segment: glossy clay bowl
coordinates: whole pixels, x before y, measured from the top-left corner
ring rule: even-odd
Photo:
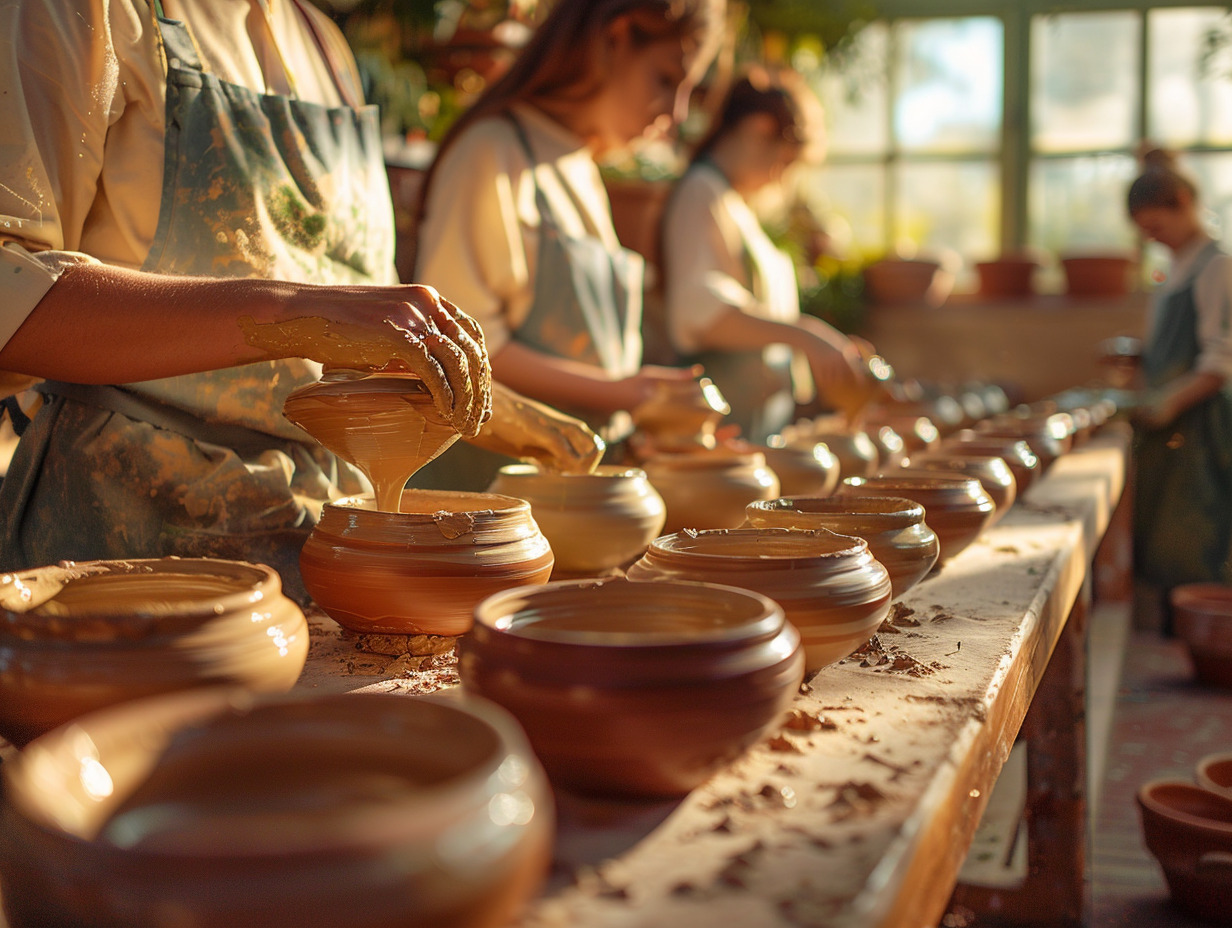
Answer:
[[[557,582],[498,593],[477,606],[474,632],[459,643],[463,687],[503,705],[520,721],[554,785],[580,793],[647,798],[683,796],[763,737],[778,722],[796,694],[805,670],[800,638],[777,604],[753,592],[719,585],[675,582],[641,583],[611,580]]]
[[[190,926],[197,928],[302,928],[502,925],[540,884],[549,861],[553,814],[545,780],[514,721],[496,707],[476,701],[368,694],[261,698],[231,690],[208,689],[132,702],[88,715],[32,743],[3,770],[6,786],[0,833],[0,878],[11,928],[57,925]]]
[[[1177,634],[1185,642],[1197,678],[1205,683],[1232,688],[1232,586],[1213,583],[1192,583],[1174,587],[1170,595]]]
[[[850,478],[841,485],[838,496],[886,496],[907,498],[924,506],[926,522],[938,536],[940,546],[939,565],[960,553],[976,540],[990,523],[995,513],[995,504],[975,477],[941,476],[895,476],[888,473],[866,479]]]
[[[1005,460],[999,456],[953,455],[942,452],[912,455],[900,471],[903,475],[914,474],[925,476],[951,474],[962,477],[975,477],[992,500],[996,508],[989,525],[994,525],[1007,514],[1017,498],[1017,484],[1013,474]]]
[[[752,503],[746,509],[748,524],[756,528],[782,528],[808,530],[824,529],[842,535],[865,539],[873,557],[885,567],[889,575],[893,599],[898,599],[925,577],[938,560],[940,548],[936,533],[926,524],[924,507],[904,498],[843,496],[834,498],[788,497]]]
[[[840,462],[824,442],[805,439],[791,444],[759,446],[769,467],[779,479],[779,492],[786,496],[828,496],[834,491],[840,478]]]
[[[303,611],[282,593],[279,575],[267,566],[213,559],[165,558],[124,561],[74,562],[5,574],[0,584],[0,735],[18,746],[86,712],[130,699],[203,685],[235,684],[259,691],[281,692],[291,689],[303,669],[310,641]]]
[[[679,533],[658,538],[626,574],[633,581],[686,580],[728,584],[761,593],[781,605],[789,621],[801,632],[808,671],[820,669],[848,655],[870,639],[888,613],[892,590],[887,569],[872,557],[865,541],[825,530],[807,531],[771,527]]]
[[[1020,499],[1042,473],[1040,460],[1025,441],[1011,437],[986,436],[971,430],[962,430],[943,442],[942,453],[953,456],[999,457],[1005,461],[1015,479],[1016,497]]]
[[[474,606],[489,594],[513,586],[547,582],[555,561],[550,546],[536,524],[526,501],[496,494],[406,490],[398,514],[375,510],[371,496],[345,498],[325,505],[323,515],[301,550],[300,563],[305,587],[316,603],[341,625],[356,632],[456,636],[470,630]]]
[[[519,464],[502,467],[489,491],[529,501],[535,521],[548,540],[555,557],[554,577],[564,574],[592,575],[622,567],[636,559],[662,530],[667,515],[664,502],[641,469],[618,466],[600,466],[591,474],[546,473],[533,465]]]
[[[1232,924],[1232,799],[1183,781],[1157,780],[1143,785],[1137,795],[1146,846],[1158,861],[1164,873],[1173,901],[1192,916],[1223,925]]]

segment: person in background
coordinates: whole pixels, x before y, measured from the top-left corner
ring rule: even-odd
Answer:
[[[559,0],[508,72],[482,94],[445,137],[427,179],[418,228],[416,278],[432,281],[478,319],[484,329],[496,378],[522,393],[586,419],[604,435],[618,439],[627,434],[627,415],[663,386],[692,378],[692,371],[641,366],[642,258],[619,244],[596,159],[653,131],[666,132],[684,117],[690,92],[717,46],[724,20],[722,0]],[[465,478],[451,461],[434,462],[413,481],[417,485],[486,487],[502,461],[475,460]]]
[[[781,182],[784,172],[799,161],[820,159],[823,133],[818,104],[795,71],[756,68],[735,81],[713,124],[696,149],[688,169],[673,190],[664,212],[661,241],[666,325],[671,344],[683,358],[700,363],[733,406],[729,421],[739,424],[747,439],[760,443],[794,419],[797,399],[808,398],[810,376],[823,402],[844,407],[865,388],[860,350],[852,341],[821,320],[800,314],[796,273],[791,259],[770,241],[750,203],[767,188]]]
[[[3,0],[0,5],[0,120],[8,131],[0,156],[0,360],[10,392],[41,378],[41,405],[23,436],[0,488],[0,564],[5,570],[99,557],[216,556],[262,561],[278,568],[290,592],[299,596],[298,549],[329,497],[367,490],[366,481],[289,423],[280,412],[287,393],[318,378],[322,364],[360,369],[407,368],[427,382],[439,408],[463,435],[547,433],[544,444],[594,441],[579,422],[546,418],[501,390],[494,420],[489,366],[479,325],[429,287],[397,285],[394,272],[392,214],[375,110],[362,104],[354,63],[340,34],[324,14],[295,0]]]
[[[1165,245],[1172,259],[1167,278],[1157,292],[1142,358],[1143,393],[1135,410],[1135,567],[1141,577],[1166,591],[1181,583],[1205,581],[1232,583],[1232,296],[1232,259],[1203,227],[1197,185],[1178,169],[1169,152],[1154,150],[1144,155],[1144,170],[1127,191],[1128,216],[1145,237]]]

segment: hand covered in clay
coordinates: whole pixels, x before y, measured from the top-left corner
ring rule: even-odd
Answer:
[[[605,450],[604,441],[582,421],[564,414],[553,408],[525,397],[498,383],[492,383],[492,415],[476,436],[468,439],[470,443],[488,450],[514,457],[534,460],[547,470],[569,473],[590,473],[595,469]]]
[[[239,320],[245,340],[274,358],[301,357],[321,362],[328,368],[343,368],[362,371],[406,370],[424,380],[441,414],[465,437],[475,436],[492,413],[491,371],[481,326],[429,286],[406,285],[385,287],[317,287],[298,290],[291,308],[297,314],[285,321],[260,324],[246,316]]]

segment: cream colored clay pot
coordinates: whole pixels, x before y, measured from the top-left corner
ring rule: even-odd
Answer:
[[[764,454],[721,448],[708,452],[658,455],[644,463],[644,469],[652,484],[665,502],[667,513],[664,531],[669,533],[688,528],[735,528],[743,522],[745,505],[755,500],[773,498],[779,495],[779,478],[766,466]]]

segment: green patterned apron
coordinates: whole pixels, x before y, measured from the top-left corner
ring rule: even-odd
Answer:
[[[286,394],[319,378],[319,364],[293,359],[113,387],[44,383],[46,401],[25,433],[0,491],[0,517],[3,521],[2,567],[12,569],[71,559],[175,555],[231,557],[267,563],[279,570],[292,594],[301,594],[297,563],[299,548],[330,496],[367,489],[363,477],[338,461],[281,416]],[[375,107],[329,107],[225,83],[204,69],[185,24],[167,19],[157,14],[167,65],[165,167],[157,232],[143,271],[209,277],[255,277],[325,284],[393,283],[393,220]],[[344,100],[357,101],[358,94],[337,67],[333,69]],[[305,11],[301,10],[328,61],[328,46]]]
[[[618,378],[631,376],[640,369],[643,259],[628,248],[613,252],[596,236],[571,236],[561,228],[536,178],[535,182],[536,204],[540,219],[536,275],[531,306],[524,321],[513,334],[513,339],[547,355],[587,362]],[[411,486],[436,489],[483,490],[490,485],[500,467],[514,460],[459,442],[411,478]],[[612,445],[626,436],[615,421],[597,419],[586,411],[562,406],[560,410],[584,420]],[[565,190],[571,189],[555,165],[538,163],[521,123],[510,113],[513,128],[532,166],[532,178],[537,170],[556,171]]]
[[[1134,503],[1136,571],[1143,577],[1168,589],[1182,583],[1206,581],[1232,583],[1232,385],[1226,384],[1220,392],[1184,412],[1172,423],[1160,429],[1139,428],[1135,436],[1136,491]],[[1163,301],[1142,363],[1147,388],[1158,388],[1193,369],[1200,352],[1193,280],[1220,250],[1214,241],[1196,258],[1190,279]]]

